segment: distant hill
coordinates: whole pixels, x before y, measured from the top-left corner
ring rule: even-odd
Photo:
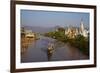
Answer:
[[[53,31],[54,31],[58,28],[52,27],[46,27],[34,26],[21,26],[28,30],[31,30],[36,33],[41,33],[41,34]]]

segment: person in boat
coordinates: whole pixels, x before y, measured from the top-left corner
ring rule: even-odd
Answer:
[[[50,60],[54,50],[54,46],[53,48],[54,45],[53,44],[49,44],[47,51],[48,56],[48,60]]]
[[[51,44],[50,44],[48,48],[48,52],[51,53],[53,53],[54,47],[53,46],[55,45]]]

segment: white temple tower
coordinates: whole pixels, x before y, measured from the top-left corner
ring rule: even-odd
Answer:
[[[84,36],[85,37],[89,36],[88,35],[87,31],[85,30],[83,21],[81,19],[80,28],[80,34]]]
[[[84,31],[84,25],[82,20],[81,19],[80,28],[80,32],[83,33]]]

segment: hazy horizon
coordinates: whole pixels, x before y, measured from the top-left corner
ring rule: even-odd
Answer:
[[[55,26],[65,27],[72,26],[79,27],[80,25],[81,19],[83,21],[84,25],[84,26],[89,28],[89,15],[90,17],[89,13],[84,13],[80,12],[82,13],[76,12],[62,12],[50,11],[46,11],[32,10],[21,10],[21,26],[31,26],[46,27],[57,27]]]

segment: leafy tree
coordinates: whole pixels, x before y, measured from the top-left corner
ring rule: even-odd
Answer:
[[[64,32],[66,30],[64,28],[60,27],[58,29],[59,32]]]

